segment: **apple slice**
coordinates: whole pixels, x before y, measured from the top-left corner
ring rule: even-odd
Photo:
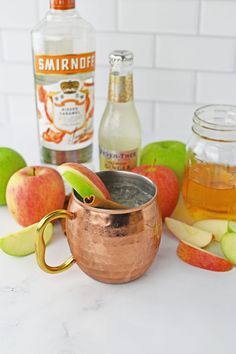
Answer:
[[[102,181],[96,174],[86,167],[80,164],[74,163],[64,163],[58,167],[58,170],[62,176],[71,186],[82,198],[92,195],[99,198],[106,199],[111,199],[110,194],[105,185]]]
[[[205,231],[211,232],[216,240],[219,242],[220,242],[221,238],[228,230],[228,226],[229,222],[227,220],[207,219],[205,220],[201,220],[194,223],[193,226]]]
[[[38,223],[29,226],[14,233],[8,235],[0,239],[0,249],[6,253],[13,256],[25,256],[35,252],[35,240],[36,230]],[[46,244],[51,240],[53,232],[53,226],[50,222],[46,227],[44,235],[44,239]]]
[[[213,271],[222,272],[231,270],[233,268],[233,264],[229,261],[227,260],[200,248],[196,247],[185,242],[180,242],[180,243],[177,248],[177,254],[181,260],[191,265],[201,268]]]
[[[204,250],[205,250],[216,255],[217,256],[221,257],[222,258],[226,258],[222,250],[221,246],[219,242],[215,240],[212,240],[205,248],[204,246]]]
[[[236,222],[234,221],[229,221],[228,224],[228,230],[226,231],[236,233]]]
[[[212,233],[200,229],[186,224],[177,220],[170,218],[165,218],[165,220],[167,227],[180,241],[184,241],[189,242],[189,243],[198,247],[204,247],[208,245],[211,241],[213,237]]]
[[[231,233],[227,232],[221,239],[221,247],[223,252],[227,259],[235,265],[236,265],[236,233]]]

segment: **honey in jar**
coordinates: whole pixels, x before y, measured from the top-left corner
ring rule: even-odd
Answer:
[[[185,203],[193,218],[197,220],[202,219],[229,219],[236,220],[236,167],[228,167],[218,164],[213,164],[197,163],[187,168],[184,175],[183,192]]]
[[[193,122],[193,135],[187,146],[187,156],[186,167],[183,182],[183,196],[185,204],[194,220],[209,219],[223,219],[236,220],[236,107],[223,105],[212,105],[200,108],[195,112]]]

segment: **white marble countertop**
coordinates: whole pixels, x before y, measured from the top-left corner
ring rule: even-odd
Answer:
[[[206,271],[187,265],[178,259],[175,253],[177,241],[164,231],[159,252],[153,265],[143,277],[131,283],[123,285],[109,285],[97,282],[86,275],[76,266],[64,273],[53,275],[46,274],[38,268],[34,255],[22,258],[12,257],[0,252],[0,354],[7,354],[158,354],[235,354],[236,270],[224,273]],[[55,233],[54,242],[48,247],[47,258],[49,264],[58,264],[69,255],[69,249],[59,227]],[[33,137],[29,138],[33,147],[30,152],[26,142],[11,140],[16,146],[10,143],[6,132],[0,132],[1,145],[16,147],[21,143],[19,151],[27,158],[28,164],[35,162],[38,156]],[[19,228],[13,220],[5,207],[0,207],[0,237]]]
[[[189,266],[179,260],[175,254],[177,242],[164,232],[159,252],[154,263],[146,274],[140,279],[126,285],[109,285],[97,282],[86,275],[76,266],[64,273],[57,275],[50,275],[43,272],[38,268],[34,255],[22,258],[11,257],[1,252],[0,256],[0,301],[1,305],[0,316],[0,354],[7,354],[157,354],[201,354],[235,354],[235,316],[236,272],[217,273],[203,270]],[[47,259],[50,264],[57,264],[69,255],[69,251],[66,240],[58,227],[53,244],[48,246]],[[0,209],[0,234],[18,229],[5,207]]]

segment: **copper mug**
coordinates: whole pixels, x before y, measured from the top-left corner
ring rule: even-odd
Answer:
[[[83,203],[74,190],[71,196],[67,210],[59,210],[52,212],[43,218],[38,225],[36,241],[36,255],[38,263],[42,270],[49,273],[57,273],[66,270],[75,263],[88,275],[97,280],[107,283],[125,283],[138,278],[143,275],[153,262],[159,247],[161,237],[162,223],[157,201],[157,188],[149,179],[140,175],[134,173],[121,171],[103,171],[97,173],[108,188],[116,183],[120,182],[123,184],[135,185],[149,193],[152,197],[146,203],[134,208],[122,210],[116,210],[100,209],[89,206]],[[43,238],[44,231],[48,223],[60,218],[65,218],[65,229],[72,256],[59,266],[51,266],[46,263],[45,258],[45,244]]]

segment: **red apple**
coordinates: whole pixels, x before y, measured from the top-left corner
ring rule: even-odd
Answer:
[[[26,167],[13,174],[8,183],[6,191],[6,197],[7,205],[13,216],[20,225],[27,226],[36,223],[45,215],[54,210],[62,208],[65,200],[65,192],[63,180],[58,172],[52,168],[41,166],[34,166],[30,167]]]
[[[233,264],[227,260],[214,254],[200,248],[194,246],[182,241],[178,246],[177,249],[177,254],[181,260],[182,259],[185,262],[191,265],[205,269],[215,271],[221,272],[230,270],[233,268]]]
[[[157,185],[158,189],[158,200],[163,219],[164,218],[170,216],[175,208],[178,201],[179,193],[180,188],[178,179],[176,175],[170,168],[163,166],[152,166],[145,165],[134,168],[132,171],[140,174],[149,178]]]

